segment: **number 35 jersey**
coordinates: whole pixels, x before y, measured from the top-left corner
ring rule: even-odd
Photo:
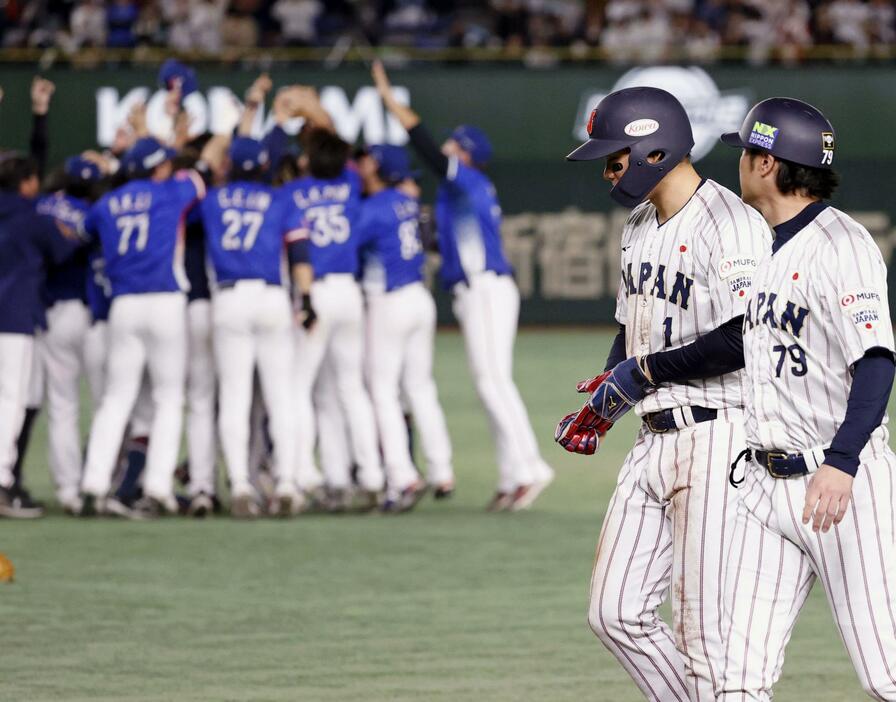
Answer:
[[[281,285],[283,281],[283,260],[284,244],[292,243],[294,233],[289,231],[287,219],[292,208],[291,204],[271,187],[261,182],[237,181],[224,186],[211,189],[201,205],[201,212],[206,239],[206,251],[213,268],[216,282],[220,285],[246,279],[263,280],[272,285]]]
[[[658,224],[656,208],[648,201],[635,208],[626,223],[622,237],[622,277],[616,306],[616,321],[626,326],[626,350],[629,358],[684,346],[743,313],[758,259],[771,247],[771,234],[760,214],[743,203],[738,196],[711,180],[704,180],[683,208],[662,225]],[[721,376],[681,383],[663,383],[635,407],[639,416],[660,410],[694,406],[719,409],[744,406],[742,371]]]
[[[191,204],[205,195],[205,186],[200,176],[195,171],[182,171],[166,181],[134,180],[104,195],[89,211],[82,227],[89,238],[99,238],[102,248],[106,274],[111,285],[112,298],[126,294],[187,291],[190,287],[183,269],[183,232],[185,215]]]
[[[346,168],[339,177],[331,179],[320,179],[307,176],[282,186],[281,194],[291,200],[292,212],[288,223],[290,228],[305,233],[311,244],[311,260],[315,278],[321,278],[329,274],[351,274],[357,276],[359,271],[359,241],[353,229],[360,212],[362,187],[358,174]]]
[[[828,447],[844,418],[852,379],[852,366],[871,348],[880,347],[892,352],[894,340],[887,300],[886,268],[879,249],[866,229],[845,214],[822,203],[814,203],[795,218],[776,227],[775,246],[759,261],[745,315],[744,326],[747,440],[750,447],[791,453]],[[886,416],[872,435],[870,445],[887,445]]]

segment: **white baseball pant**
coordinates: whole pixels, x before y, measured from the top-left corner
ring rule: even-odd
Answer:
[[[186,315],[186,297],[181,292],[121,295],[113,300],[108,321],[109,344],[106,385],[102,401],[92,424],[82,485],[83,492],[101,496],[107,493],[125,430],[140,389],[144,368],[148,368],[154,409],[143,486],[146,495],[169,503],[173,499],[172,480],[179,450],[185,387],[187,346]]]
[[[24,418],[29,393],[31,370],[35,360],[34,347],[34,337],[30,335],[9,333],[0,333],[0,487],[9,488],[14,482],[12,470],[17,457],[17,442]]]
[[[325,441],[317,441],[321,467],[326,485],[333,489],[348,489],[351,484],[351,467],[354,459],[352,455],[349,431],[338,396],[338,387],[335,368],[331,357],[325,357],[321,364],[313,392],[313,402],[319,437],[331,437]],[[332,437],[344,437],[345,440],[332,440]]]
[[[268,416],[268,426],[274,449],[273,471],[279,494],[290,494],[296,491],[294,441],[292,433],[292,405],[289,380],[293,364],[292,310],[288,293],[283,287],[269,285],[260,280],[245,280],[215,293],[213,304],[214,348],[219,380],[220,405],[219,412],[219,431],[233,494],[251,494],[249,467],[249,446],[254,370],[257,366],[263,396]]]
[[[348,422],[353,454],[359,465],[358,480],[364,490],[377,491],[383,489],[384,479],[379,453],[373,407],[363,381],[363,356],[364,318],[363,301],[359,285],[351,274],[332,274],[313,282],[311,293],[312,303],[318,316],[317,322],[310,332],[299,327],[296,345],[295,376],[298,459],[298,480],[300,488],[307,490],[321,485],[323,481],[314,463],[313,454],[316,432],[312,402],[312,390],[325,354],[330,356],[335,372],[338,398]],[[339,437],[321,436],[321,441],[344,441],[344,435]]]
[[[810,476],[776,480],[758,463],[748,462],[725,575],[725,618],[726,630],[725,665],[716,700],[766,702],[772,700],[772,688],[780,677],[786,647],[800,611],[816,579],[822,582],[837,627],[865,692],[876,700],[896,701],[896,502],[896,458],[884,441],[869,445],[860,456],[862,463],[853,484],[852,497],[844,520],[827,533],[812,532],[812,523],[802,524],[802,514]]]
[[[408,431],[401,403],[401,394],[403,390],[418,430],[423,454],[427,464],[427,481],[433,485],[453,482],[450,441],[444,414],[440,405],[432,370],[436,315],[435,302],[422,283],[414,283],[390,292],[372,293],[367,296],[367,367],[369,384],[376,414],[389,490],[399,492],[414,483],[419,478],[409,450]]]
[[[517,329],[520,300],[516,284],[510,276],[499,276],[490,271],[471,276],[468,284],[460,283],[453,288],[454,296],[453,309],[462,329],[469,364],[477,392],[488,416],[496,444],[498,469],[498,490],[505,493],[513,491],[517,486],[549,481],[553,476],[553,471],[542,458],[525,406],[513,379],[513,349]]]
[[[708,702],[714,699],[714,686],[720,678],[724,652],[721,611],[723,568],[731,540],[738,493],[728,482],[729,466],[744,443],[743,413],[739,410],[722,410],[718,419],[673,432],[654,434],[643,426],[622,467],[599,537],[590,589],[589,626],[622,665],[648,699],[658,702]],[[671,593],[673,625],[671,629],[659,616],[659,607]]]
[[[78,497],[83,461],[80,430],[80,381],[82,370],[85,366],[85,342],[90,323],[89,311],[83,301],[74,299],[56,302],[46,313],[48,327],[39,345],[46,385],[49,459],[51,473],[55,482],[57,499],[61,502],[70,502]]]
[[[210,495],[215,493],[215,468],[217,449],[215,429],[215,413],[216,393],[215,362],[212,339],[212,303],[206,299],[197,299],[188,303],[187,310],[188,332],[187,399],[187,451],[190,470],[189,495],[195,496],[203,492]]]
[[[105,385],[108,343],[108,323],[104,320],[97,320],[90,326],[85,335],[84,356],[85,369],[94,412],[98,409],[101,402]]]

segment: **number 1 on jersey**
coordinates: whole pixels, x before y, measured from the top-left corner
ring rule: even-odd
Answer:
[[[671,338],[672,336],[672,317],[666,317],[663,323],[664,331],[664,348],[670,348],[672,344]]]

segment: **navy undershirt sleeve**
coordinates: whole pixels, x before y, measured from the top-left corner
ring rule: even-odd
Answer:
[[[625,338],[626,330],[626,326],[620,323],[618,332],[613,342],[609,353],[604,371],[611,370],[619,363],[626,359],[626,342]]]
[[[892,352],[883,348],[877,347],[867,351],[863,357],[855,364],[852,384],[847,403],[846,415],[825,455],[825,463],[854,476],[857,472],[860,461],[859,455],[867,443],[871,434],[880,424],[886,410],[896,370]]]
[[[440,178],[447,177],[449,165],[449,160],[441,151],[438,145],[427,130],[422,123],[419,123],[408,131],[410,141],[421,160],[428,167]]]
[[[715,377],[742,369],[744,365],[742,326],[743,315],[732,319],[687,345],[672,350],[654,353],[647,356],[646,361],[654,383],[671,382],[680,382]]]

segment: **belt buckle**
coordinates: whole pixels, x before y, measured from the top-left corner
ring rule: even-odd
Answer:
[[[662,414],[660,412],[645,415],[644,420],[648,428],[652,433],[659,434],[667,433],[669,431],[668,427],[660,429],[655,428],[652,422],[651,416]]]
[[[775,452],[769,451],[766,456],[766,468],[770,475],[775,478],[784,478],[789,477],[789,474],[778,473],[772,466],[773,459],[786,459],[787,454],[783,452]]]

